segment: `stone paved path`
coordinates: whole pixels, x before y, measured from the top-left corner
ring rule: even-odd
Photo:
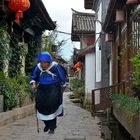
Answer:
[[[44,124],[40,121],[39,120],[40,133],[38,134],[36,130],[36,119],[35,115],[27,117],[23,119],[18,120],[15,122],[7,125],[3,127],[0,127],[0,140],[101,140],[100,135],[100,129],[98,125],[97,124],[99,121],[99,119],[95,117],[94,119],[89,112],[75,105],[69,101],[68,96],[70,93],[66,92],[64,95],[64,110],[65,114],[64,117],[62,117],[58,118],[57,128],[54,135],[50,134],[52,135],[43,132]]]

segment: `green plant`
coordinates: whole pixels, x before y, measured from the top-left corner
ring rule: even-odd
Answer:
[[[80,87],[75,88],[75,90],[73,92],[75,96],[75,97],[79,97],[84,96],[84,87],[82,86]]]
[[[130,121],[128,122],[132,122],[134,118],[135,119],[137,117],[140,111],[140,101],[136,98],[129,97],[125,95],[119,94],[113,94],[112,97],[112,103],[113,103],[120,109],[124,111],[125,111],[127,119]]]
[[[5,110],[10,110],[15,107],[17,106],[17,98],[16,97],[13,89],[7,85],[5,85],[2,90],[3,90],[4,99],[4,103],[5,105],[4,106]]]
[[[91,111],[92,111],[92,103],[90,101],[86,100],[84,100],[83,106],[86,110]]]
[[[14,32],[11,36],[10,49],[12,53],[11,52],[11,57],[9,63],[9,75],[10,77],[14,77],[20,74],[21,74],[21,69],[23,66],[23,60],[26,55],[28,51],[26,43],[22,42],[19,42],[19,41],[16,36]]]
[[[29,84],[28,85],[29,77],[22,76],[18,76],[13,78],[5,77],[4,73],[2,72],[0,72],[0,94],[4,95],[4,102],[5,110],[9,110],[17,106],[17,105],[22,106],[23,101],[24,101],[26,96],[29,95],[31,99],[33,95],[33,93],[31,92],[31,88]]]
[[[32,100],[33,96],[33,95],[31,87],[28,82],[29,82],[29,77],[27,76],[19,76],[19,75],[11,79],[14,81],[15,81],[13,86],[15,86],[16,93],[18,98],[18,103],[21,107],[27,95],[29,95],[29,96]]]
[[[72,79],[70,81],[70,85],[73,91],[73,96],[74,94],[75,98],[79,98],[82,105],[83,105],[85,92],[84,91],[84,83],[80,80],[77,78]]]
[[[8,77],[7,79],[4,74],[1,72],[0,73],[1,77],[0,75],[0,94],[4,95],[4,110],[7,111],[5,110],[10,110],[15,107],[16,107],[17,103],[17,99],[18,101],[15,91],[15,85],[13,88],[12,84],[9,83],[11,83]],[[13,81],[12,82],[13,84]]]
[[[84,84],[81,80],[77,78],[70,79],[70,83],[69,81],[72,91],[73,90],[77,89],[77,87],[81,87],[85,85]]]
[[[135,69],[134,70],[134,83],[136,86],[140,86],[140,49],[135,56],[131,59],[131,61],[133,64]]]
[[[35,39],[31,39],[29,43],[28,44],[28,52],[26,56],[25,65],[26,65],[25,69],[25,73],[28,75],[30,75],[33,70],[33,69],[36,64],[37,60],[38,52],[35,41],[33,40]]]
[[[30,89],[28,82],[26,81],[26,77],[24,76],[17,76],[13,78],[10,79],[13,81],[13,85],[15,88],[14,87],[16,94],[16,95],[18,99],[18,105],[21,106],[22,106],[22,104],[24,101],[28,93],[28,89]]]
[[[107,140],[109,139],[105,138],[105,136],[101,136],[102,140]]]
[[[3,26],[2,28],[0,25],[0,71],[4,70],[5,67],[10,59],[11,55],[11,52],[9,48],[10,40],[10,36],[8,32],[7,31],[6,27]]]
[[[140,51],[139,49],[137,53],[131,60],[131,61],[134,66],[134,73],[133,84],[133,88],[136,93],[136,94],[140,100],[140,91],[139,93],[140,89]]]

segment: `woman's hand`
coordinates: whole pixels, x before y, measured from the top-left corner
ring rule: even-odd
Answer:
[[[32,88],[34,91],[37,87],[35,82],[33,82],[32,84]]]

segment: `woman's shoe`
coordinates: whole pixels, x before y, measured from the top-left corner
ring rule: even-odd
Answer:
[[[47,133],[50,134],[54,134],[54,130],[51,130]]]
[[[44,132],[46,132],[50,129],[46,126],[45,125]]]

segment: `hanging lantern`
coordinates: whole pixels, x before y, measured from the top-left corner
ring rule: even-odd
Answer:
[[[128,5],[135,4],[139,4],[140,3],[139,0],[127,0],[126,4]]]
[[[17,24],[18,23],[20,23],[20,18],[23,18],[23,11],[26,11],[28,8],[29,10],[30,4],[29,0],[9,0],[8,7],[9,5],[9,8],[15,12],[15,16]]]
[[[117,9],[116,12],[116,18],[115,22],[118,23],[124,22],[124,11],[119,9]]]
[[[78,72],[82,69],[83,65],[81,62],[77,62],[74,66],[74,67],[76,70],[76,72]]]

